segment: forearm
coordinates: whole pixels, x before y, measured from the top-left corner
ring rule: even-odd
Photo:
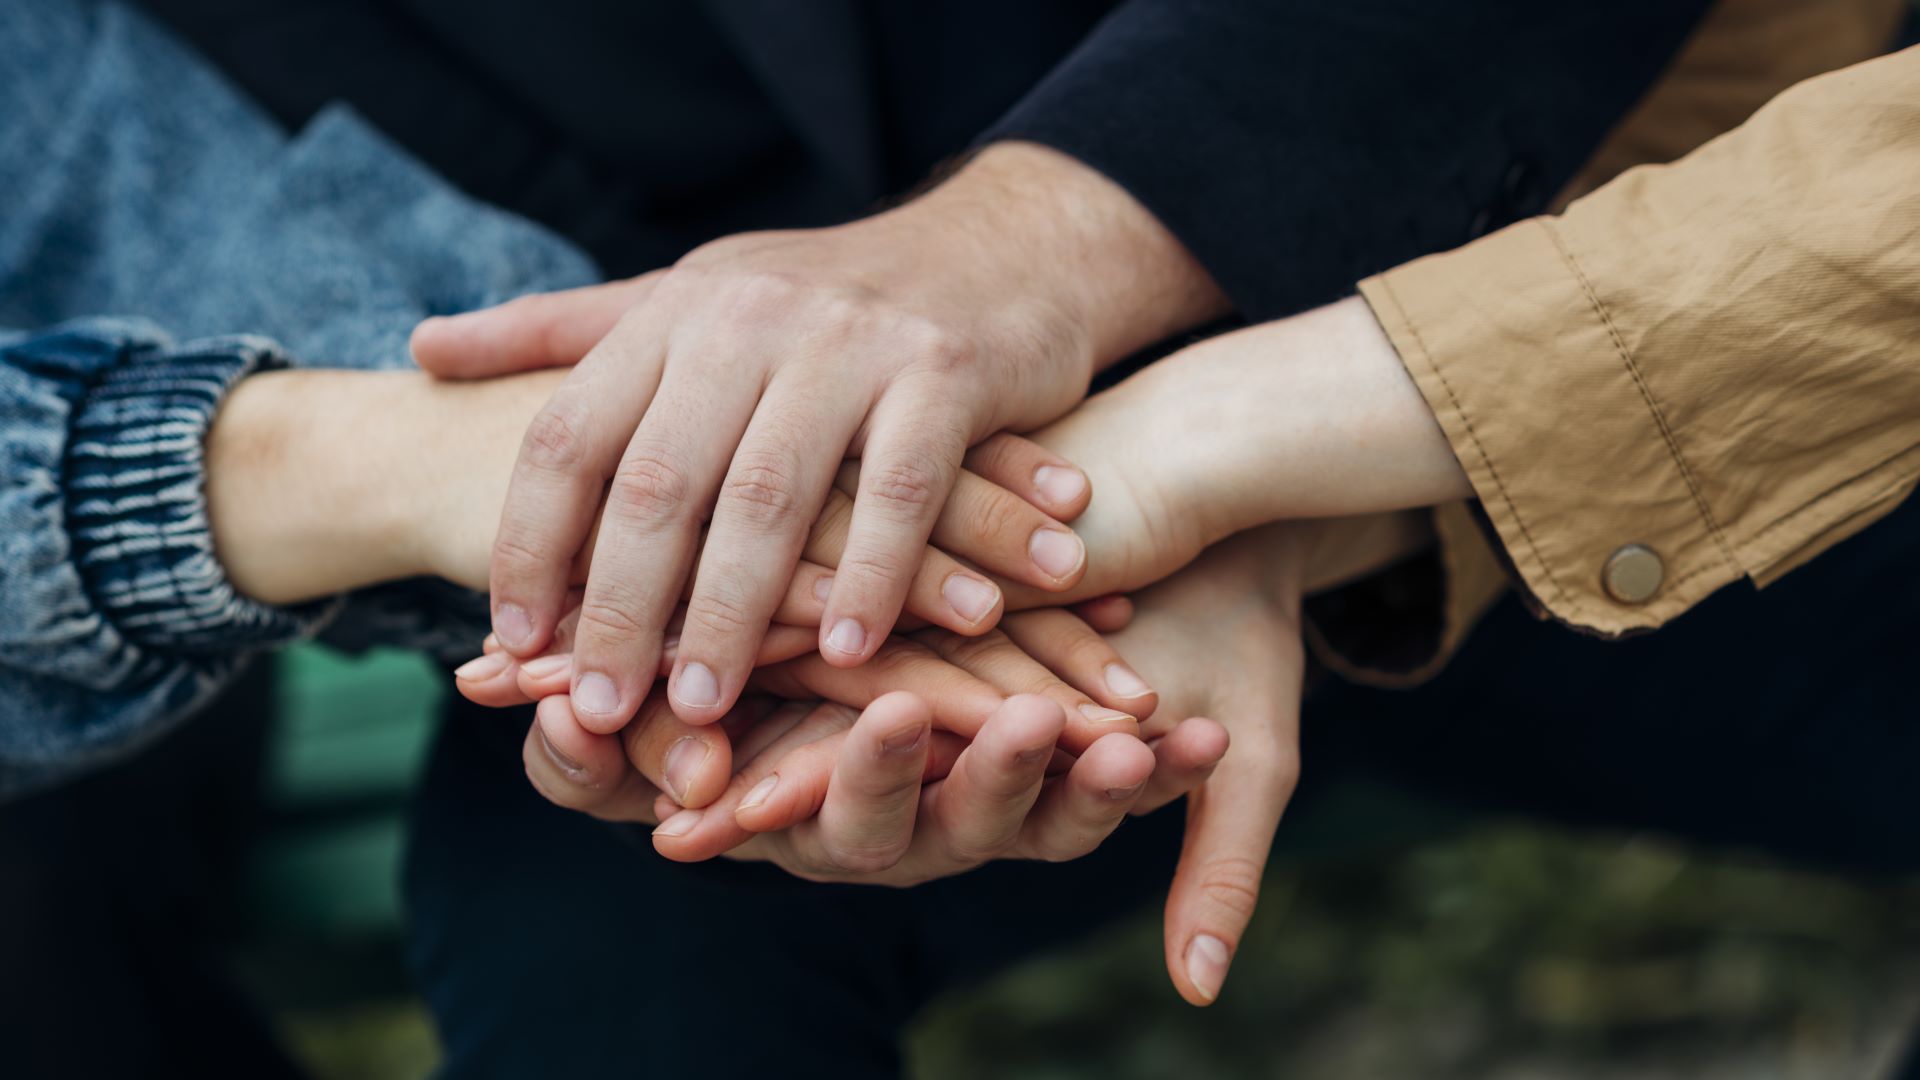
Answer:
[[[1044,442],[1088,468],[1097,494],[1104,483],[1126,485],[1152,521],[1190,534],[1195,549],[1264,523],[1293,519],[1345,517],[1429,505],[1470,496],[1471,491],[1438,423],[1364,304],[1353,299],[1304,315],[1223,335],[1175,353],[1094,399],[1042,435]],[[1097,495],[1086,526],[1098,526],[1102,507]]]
[[[207,438],[207,497],[216,553],[238,591],[263,602],[285,604],[345,592],[377,583],[428,574],[452,576],[474,586],[478,560],[462,553],[485,550],[492,537],[463,535],[498,517],[521,434],[559,374],[547,373],[475,383],[441,383],[419,374],[284,370],[243,379],[226,400]]]

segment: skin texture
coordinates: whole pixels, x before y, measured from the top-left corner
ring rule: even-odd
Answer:
[[[479,341],[541,342],[539,329],[497,330],[508,320],[542,326],[593,320],[606,328],[528,428],[495,541],[492,570],[495,634],[510,653],[528,659],[549,648],[569,582],[566,570],[598,519],[599,535],[582,597],[570,696],[584,721],[600,731],[618,730],[645,697],[684,579],[695,580],[667,693],[681,718],[703,724],[721,718],[736,699],[843,457],[862,458],[842,565],[829,590],[818,645],[830,662],[851,667],[871,657],[900,615],[911,575],[970,446],[999,430],[1031,428],[1071,409],[1100,365],[1222,310],[1219,292],[1167,231],[1115,184],[1071,159],[1034,145],[991,147],[936,189],[907,205],[843,227],[730,236],[694,251],[670,269],[629,283],[422,325],[413,345],[422,366],[444,375],[493,374],[503,370]],[[1065,588],[1080,574],[1085,556],[1064,533],[1030,540],[1028,578]],[[712,526],[696,567],[699,521],[710,507]]]
[[[1083,610],[1110,632],[1104,638],[1079,617],[1058,609],[1009,616],[1003,627],[1004,647],[977,638],[956,654],[894,641],[875,663],[850,672],[803,661],[774,666],[765,687],[792,700],[777,704],[756,698],[720,725],[737,745],[733,776],[715,800],[692,809],[665,795],[650,762],[663,739],[634,733],[660,728],[681,739],[688,730],[656,698],[622,736],[595,735],[577,723],[559,695],[543,701],[524,759],[533,784],[556,803],[612,819],[661,824],[654,843],[670,859],[728,857],[770,860],[807,879],[904,885],[967,869],[989,858],[1071,858],[1092,850],[1126,812],[1145,812],[1188,794],[1188,830],[1167,905],[1165,935],[1169,975],[1186,1001],[1202,1006],[1216,999],[1251,914],[1274,833],[1299,776],[1299,706],[1304,659],[1298,614],[1302,590],[1315,581],[1338,580],[1400,556],[1405,535],[1364,523],[1274,525],[1213,547],[1191,566],[1121,608],[1108,602]],[[1064,695],[1083,692],[1095,705],[1120,705],[1107,674],[1123,652],[1159,688],[1138,729],[1066,735]],[[968,741],[933,728],[942,703],[982,696],[985,717]],[[897,755],[884,747],[896,731],[910,744]],[[1079,747],[1075,760],[1062,762],[1056,747]],[[840,696],[841,705],[812,700],[823,692]],[[832,685],[810,680],[822,672],[840,676]],[[955,770],[976,769],[957,784]]]
[[[492,535],[522,432],[563,376],[552,371],[466,383],[446,383],[411,372],[281,371],[251,376],[234,389],[207,435],[207,496],[216,549],[237,589],[266,603],[295,603],[411,576],[434,575],[477,589],[487,589]],[[1004,603],[993,573],[1024,575],[1026,561],[1015,554],[1035,531],[1059,532],[1086,507],[1091,489],[1077,467],[1023,439],[1002,434],[974,449],[934,527],[944,548],[924,548],[909,580],[907,608],[911,616],[964,634],[984,632],[996,624]],[[852,497],[835,489],[805,539],[804,557],[785,586],[777,614],[788,625],[817,625],[823,606],[818,594],[843,552]],[[577,586],[593,549],[592,539],[568,569]],[[341,425],[351,420],[353,437],[343,439]]]

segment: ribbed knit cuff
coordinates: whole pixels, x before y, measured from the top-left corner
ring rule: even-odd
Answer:
[[[215,413],[233,383],[252,372],[287,366],[274,345],[256,337],[202,339],[177,348],[151,344],[124,346],[122,362],[97,369],[73,415],[65,458],[66,519],[75,557],[88,593],[106,619],[132,642],[162,651],[256,649],[283,644],[308,636],[331,604],[279,608],[252,601],[234,590],[215,554],[206,505],[204,440]]]

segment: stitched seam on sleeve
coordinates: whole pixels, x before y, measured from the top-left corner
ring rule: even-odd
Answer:
[[[1553,600],[1565,605],[1570,615],[1584,614],[1584,607],[1562,587],[1539,546],[1476,431],[1469,415],[1450,382],[1426,345],[1418,327],[1408,315],[1389,277],[1383,276],[1378,279],[1383,289],[1393,302],[1401,324],[1406,327],[1427,368],[1434,373],[1456,414],[1460,417],[1467,436],[1495,486],[1497,493],[1511,515],[1533,557],[1541,568],[1552,591]]]
[[[1728,541],[1714,517],[1692,472],[1681,453],[1667,420],[1647,385],[1608,310],[1601,302],[1584,271],[1573,257],[1551,220],[1542,220],[1541,224],[1558,253],[1583,290],[1596,316],[1602,323],[1623,364],[1650,413],[1662,437],[1703,522],[1726,564],[1737,572],[1741,569]]]
[[[1784,526],[1798,522],[1805,515],[1829,500],[1843,493],[1891,466],[1896,466],[1917,448],[1908,448],[1869,468],[1860,471],[1835,484],[1787,514],[1766,525],[1744,541],[1742,546],[1750,548]],[[1920,461],[1905,468],[1893,470],[1891,481],[1873,489],[1872,493],[1858,498],[1858,506],[1847,513],[1857,513],[1892,494],[1896,489],[1920,476]]]

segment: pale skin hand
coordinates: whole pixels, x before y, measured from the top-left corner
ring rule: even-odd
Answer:
[[[422,326],[414,338],[417,359],[436,374],[467,376],[579,359],[580,325],[605,332],[528,429],[493,552],[494,633],[513,656],[532,659],[549,646],[566,598],[567,566],[587,537],[604,488],[606,504],[582,602],[570,693],[584,723],[599,731],[617,731],[638,709],[659,659],[665,628],[690,571],[695,580],[667,693],[675,712],[691,723],[716,721],[735,701],[843,457],[863,459],[843,563],[829,590],[818,645],[831,662],[852,667],[871,657],[898,618],[912,573],[969,446],[996,431],[1029,429],[1070,409],[1100,365],[1222,311],[1223,298],[1178,242],[1123,190],[1077,162],[1041,147],[1013,144],[990,147],[944,184],[906,206],[844,227],[735,236],[697,250],[672,269],[624,285],[560,294]],[[1068,587],[1085,566],[1079,545],[1057,536],[1027,551],[1042,587]],[[711,506],[713,523],[698,569],[692,566],[700,519]]]
[[[1276,521],[1376,514],[1470,498],[1473,492],[1444,434],[1363,300],[1355,297],[1306,314],[1213,337],[1167,357],[1099,395],[1030,437],[1084,467],[1098,495],[1074,527],[1089,548],[1088,573],[1070,589],[1049,594],[1007,582],[1008,608],[1017,610],[1139,588],[1166,577],[1224,537]]]
[[[564,376],[553,372],[451,384],[416,373],[310,370],[260,373],[242,381],[222,404],[206,440],[206,491],[216,552],[236,589],[265,603],[296,603],[406,577],[430,575],[485,590],[495,525],[524,428]],[[1036,531],[1058,531],[1085,507],[1089,492],[1084,477],[1073,465],[1017,437],[997,436],[975,449],[934,529],[971,567],[940,549],[924,548],[909,585],[907,608],[914,616],[964,634],[984,633],[996,623],[1003,606],[998,585],[973,567],[1018,574],[1021,544]],[[818,625],[822,583],[830,580],[844,544],[849,497],[835,492],[807,537],[806,558],[786,585],[778,615],[790,625]],[[1011,491],[971,468],[1010,478]],[[967,527],[981,521],[992,521],[1005,532]],[[1045,491],[1033,482],[1037,472],[1051,480]],[[585,564],[577,560],[571,572],[577,581]]]
[[[1156,763],[1139,790],[1108,789],[1108,797],[1127,806],[1102,805],[1089,785],[1095,778],[1124,774],[1125,758],[1104,758],[1086,776],[1020,781],[1012,809],[1049,784],[1055,793],[1022,823],[1003,813],[983,857],[1071,858],[1093,850],[1125,812],[1143,812],[1194,791],[1188,833],[1167,908],[1166,957],[1176,989],[1194,1005],[1214,1001],[1253,908],[1272,838],[1299,773],[1298,727],[1302,666],[1298,601],[1303,590],[1329,587],[1398,561],[1430,542],[1418,513],[1271,526],[1213,547],[1194,565],[1143,594],[1137,605],[1112,599],[1080,609],[1110,635],[1101,641],[1077,617],[1057,609],[1008,616],[1001,633],[982,639],[892,643],[874,665],[842,672],[809,658],[774,668],[766,685],[778,693],[837,696],[844,706],[794,706],[730,719],[727,732],[740,742],[734,777],[718,798],[694,810],[664,796],[648,764],[658,759],[657,729],[678,732],[680,723],[663,705],[648,709],[618,737],[596,735],[579,726],[561,695],[545,700],[527,743],[526,768],[536,787],[556,803],[617,820],[673,823],[655,833],[655,846],[671,858],[768,857],[797,874],[821,879],[903,883],[959,872],[979,861],[952,857],[953,829],[934,817],[923,838],[904,796],[882,803],[867,785],[883,775],[905,786],[912,768],[929,788],[952,771],[967,742],[936,729],[921,757],[894,763],[872,737],[850,742],[853,709],[911,688],[927,714],[989,715],[976,730],[987,731],[1002,693],[1022,693],[1074,709],[1131,709],[1157,722],[1140,725]],[[1149,700],[1116,695],[1109,677],[1122,648],[1168,692]],[[1076,739],[1063,730],[1059,744],[1118,753],[1127,730],[1101,734],[1094,724]],[[829,804],[839,812],[815,820]]]

